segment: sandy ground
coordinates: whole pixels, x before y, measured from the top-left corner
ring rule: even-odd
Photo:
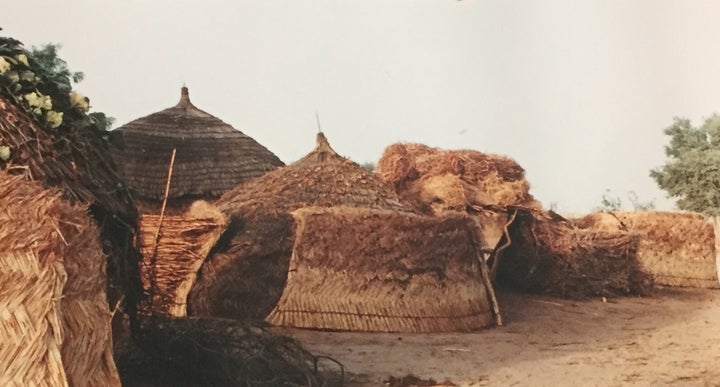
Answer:
[[[443,334],[383,334],[326,332],[284,329],[279,332],[294,336],[315,354],[331,356],[344,364],[346,371],[353,373],[349,386],[382,386],[389,376],[397,377],[411,374],[440,381],[449,380],[460,386],[720,386],[720,291],[706,290],[664,290],[649,298],[632,297],[603,300],[572,301],[501,291],[499,298],[506,323],[504,327],[469,333]]]

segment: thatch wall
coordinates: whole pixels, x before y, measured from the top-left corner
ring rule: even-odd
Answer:
[[[531,292],[552,294],[563,297],[605,296],[644,293],[650,286],[652,280],[641,272],[637,256],[641,236],[634,233],[623,231],[608,231],[579,229],[566,220],[549,217],[542,212],[519,210],[516,220],[509,228],[511,243],[499,259],[498,283]]]
[[[409,212],[410,208],[400,200],[396,193],[376,177],[355,163],[339,155],[331,148],[323,134],[318,133],[318,146],[301,160],[240,185],[224,195],[214,204],[231,219],[227,231],[221,238],[201,268],[196,286],[191,290],[188,300],[189,315],[263,320],[279,300],[285,285],[293,243],[293,220],[290,213],[297,209],[310,206],[330,207],[338,205]]]
[[[110,323],[111,317],[105,293],[105,257],[102,253],[99,238],[99,231],[86,214],[83,208],[70,205],[62,200],[58,192],[46,190],[20,176],[10,176],[0,171],[0,223],[8,227],[0,227],[0,332],[4,345],[0,345],[0,385],[31,385],[84,386],[88,385],[119,386],[119,379],[113,362]]]
[[[720,288],[716,263],[715,232],[712,223],[701,214],[693,213],[650,211],[638,211],[636,212],[618,212],[590,214],[576,222],[581,227],[592,229],[622,229],[637,233],[641,236],[638,252],[638,260],[643,271],[654,277],[655,283],[660,285],[707,288]]]
[[[427,217],[390,211],[337,207],[333,208],[306,208],[295,211],[296,232],[287,284],[278,304],[266,320],[275,325],[310,328],[360,331],[415,332],[465,331],[487,326],[494,321],[489,292],[485,285],[479,265],[474,221],[467,216]]]
[[[141,250],[143,257],[140,267],[144,291],[150,295],[148,304],[143,304],[141,312],[145,315],[155,314],[176,317],[186,316],[187,295],[195,283],[199,269],[227,225],[227,218],[218,209],[203,201],[197,201],[183,216],[173,215],[141,215]]]

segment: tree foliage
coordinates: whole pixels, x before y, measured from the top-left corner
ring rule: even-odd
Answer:
[[[690,121],[686,119],[676,118],[671,126],[665,129],[664,133],[670,137],[670,143],[664,148],[668,159],[662,167],[651,171],[650,176],[656,181],[660,188],[666,191],[670,197],[677,198],[678,209],[699,212],[713,216],[720,215],[720,116],[714,115],[709,118],[699,127],[693,127]]]
[[[601,205],[596,209],[600,211],[607,211],[611,212],[615,211],[619,211],[624,208],[623,201],[620,196],[614,195],[611,190],[607,189],[603,195],[601,201]],[[648,201],[641,201],[635,191],[629,191],[627,194],[627,198],[634,211],[649,211],[655,209],[655,205],[654,200]]]

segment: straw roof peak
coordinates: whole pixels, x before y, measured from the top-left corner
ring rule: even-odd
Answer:
[[[189,108],[193,108],[197,109],[192,103],[190,100],[189,95],[189,89],[184,84],[181,89],[181,96],[179,101],[175,108],[182,108],[186,109]]]

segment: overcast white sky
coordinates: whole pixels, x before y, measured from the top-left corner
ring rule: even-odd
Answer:
[[[74,71],[85,71],[86,79],[75,88],[90,97],[93,107],[117,118],[118,125],[176,104],[183,81],[187,84],[194,104],[250,135],[289,163],[312,150],[316,129],[315,112],[319,111],[322,127],[336,151],[359,162],[377,161],[386,145],[399,141],[419,142],[445,148],[468,148],[511,156],[525,168],[535,196],[547,206],[556,202],[562,212],[587,212],[598,205],[606,188],[621,196],[634,189],[643,201],[654,199],[662,210],[674,207],[647,174],[665,161],[663,129],[677,116],[690,118],[697,124],[720,108],[720,1],[609,0],[585,1],[440,0],[286,1],[178,1],[78,1],[2,0],[1,34],[21,40],[29,47],[47,42],[62,43],[61,55]]]

